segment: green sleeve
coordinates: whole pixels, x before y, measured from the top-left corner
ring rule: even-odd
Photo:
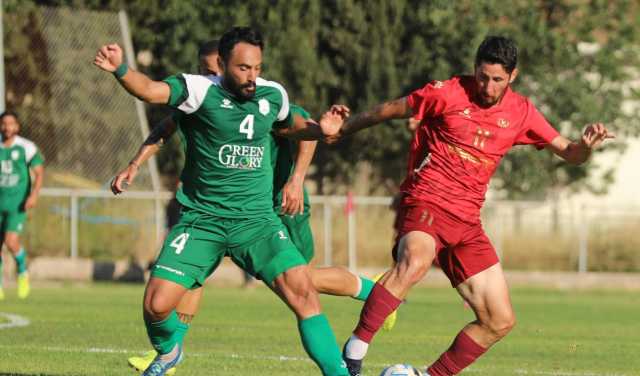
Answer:
[[[169,85],[170,89],[170,95],[168,105],[175,108],[182,104],[187,99],[189,94],[186,81],[182,74],[178,74],[166,78],[162,81]]]
[[[43,164],[44,163],[44,159],[42,155],[39,150],[38,150],[28,163],[29,168],[32,168]]]
[[[291,104],[289,113],[285,120],[274,123],[274,128],[280,129],[284,128],[288,128],[292,127],[294,122],[293,119],[296,114],[302,117],[306,120],[310,119],[310,114],[303,108],[295,104]]]

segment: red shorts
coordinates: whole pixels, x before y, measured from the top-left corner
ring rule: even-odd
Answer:
[[[403,236],[412,231],[419,231],[431,235],[436,241],[436,262],[442,269],[454,287],[476,274],[485,270],[499,262],[499,259],[494,248],[485,233],[480,222],[474,223],[463,222],[452,216],[438,206],[423,202],[416,205],[403,203],[399,212],[398,234],[394,248],[394,259],[396,259],[396,254],[399,241]]]

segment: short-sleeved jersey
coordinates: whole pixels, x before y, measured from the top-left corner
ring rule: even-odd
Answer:
[[[270,158],[270,132],[276,122],[290,121],[288,96],[283,87],[277,83],[258,78],[255,96],[248,100],[240,100],[224,89],[221,83],[221,77],[181,74],[165,79],[171,90],[169,105],[184,113],[178,119],[185,149],[185,163],[181,176],[182,184],[176,197],[183,206],[227,218],[247,218],[273,215],[272,199],[273,174]]]
[[[271,161],[274,174],[274,178],[273,182],[274,188],[274,192],[273,201],[274,209],[279,214],[282,203],[282,190],[289,178],[295,167],[294,156],[296,147],[295,143],[285,138],[272,135],[271,142]],[[309,119],[310,115],[305,109],[292,103],[290,107],[292,116],[297,114],[305,119]],[[303,189],[304,201],[304,213],[308,213],[310,208],[309,197],[306,189]]]
[[[44,160],[36,145],[32,142],[19,136],[16,136],[12,145],[7,147],[0,143],[0,210],[16,210],[21,206],[30,193],[31,187],[30,168],[43,164]]]
[[[461,76],[445,81],[435,81],[408,95],[407,100],[415,118],[421,121],[412,141],[409,160],[409,173],[401,188],[408,202],[418,202],[426,200],[440,206],[459,219],[477,223],[489,182],[503,156],[515,145],[527,144],[542,148],[559,135],[527,98],[514,92],[509,88],[499,103],[488,108],[484,108],[474,103],[475,79],[470,76]]]

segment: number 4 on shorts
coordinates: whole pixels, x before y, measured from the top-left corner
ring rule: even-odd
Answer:
[[[170,244],[170,246],[175,248],[175,252],[176,254],[180,254],[185,246],[190,234],[186,233],[182,233],[175,238],[174,239]]]

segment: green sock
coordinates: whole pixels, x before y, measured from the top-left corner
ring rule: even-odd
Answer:
[[[18,253],[19,254],[15,255],[15,259],[17,266],[17,274],[21,274],[27,271],[26,260],[26,255],[27,257],[26,251],[22,248],[21,248]]]
[[[149,339],[153,347],[161,354],[166,354],[172,351],[177,342],[177,333],[180,322],[174,309],[167,318],[158,322],[150,322],[145,319],[145,323]]]
[[[188,330],[189,330],[190,324],[179,321],[178,325],[177,326],[175,335],[176,337],[176,342],[181,343],[183,343],[185,337]]]
[[[348,372],[344,363],[333,332],[325,315],[319,314],[297,322],[304,349],[321,370],[324,376],[348,376]]]
[[[357,296],[354,297],[355,299],[363,301],[366,301],[373,288],[375,284],[376,283],[367,278],[360,276],[361,283],[361,287],[360,291]]]

